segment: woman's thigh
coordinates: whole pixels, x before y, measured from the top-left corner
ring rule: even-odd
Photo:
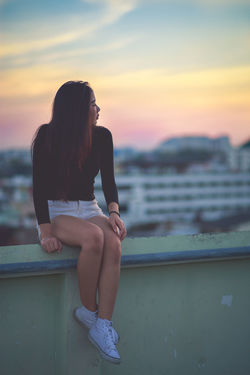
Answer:
[[[63,215],[58,215],[51,219],[51,228],[52,234],[61,241],[66,244],[70,246],[80,246],[83,244],[88,244],[103,241],[104,237],[103,231],[96,224],[92,223],[87,220],[68,215],[61,214]]]

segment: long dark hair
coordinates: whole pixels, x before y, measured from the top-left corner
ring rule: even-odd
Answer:
[[[81,170],[85,161],[90,153],[92,148],[92,129],[93,125],[89,116],[90,97],[92,89],[88,82],[78,81],[67,81],[58,90],[55,96],[53,103],[51,120],[48,124],[44,124],[38,127],[33,137],[31,145],[31,157],[33,161],[34,147],[43,148],[43,155],[49,156],[48,163],[53,163],[53,179],[56,178],[56,185],[60,187],[58,192],[60,199],[67,201],[67,196],[69,189],[70,173],[73,164]]]

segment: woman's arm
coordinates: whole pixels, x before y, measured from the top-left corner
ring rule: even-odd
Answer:
[[[114,173],[113,147],[112,135],[109,129],[103,127],[103,136],[101,142],[101,153],[100,166],[102,182],[102,186],[104,193],[108,209],[109,212],[114,211],[119,212],[119,203],[117,187],[115,182]],[[121,241],[124,239],[127,233],[123,220],[115,213],[111,213],[109,219],[108,219],[114,231],[119,237]]]
[[[50,235],[50,221],[48,205],[46,190],[47,177],[46,168],[47,170],[46,156],[43,151],[43,145],[42,128],[40,128],[38,134],[33,150],[32,167],[33,193],[33,200],[36,217],[41,230],[41,238]]]
[[[118,193],[114,175],[114,168],[113,147],[113,143],[112,134],[108,128],[102,127],[102,136],[100,140],[101,155],[100,160],[100,170],[101,174],[102,186],[107,206],[109,212],[113,210],[119,212],[119,204]]]
[[[51,228],[51,223],[44,223],[39,225],[40,227],[41,235],[40,233],[40,238],[41,240],[45,238],[52,237]]]
[[[108,211],[111,212],[111,211],[115,211],[119,213],[119,207],[118,203],[114,202],[110,202],[112,203],[109,203],[108,207]]]

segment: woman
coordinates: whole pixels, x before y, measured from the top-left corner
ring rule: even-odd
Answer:
[[[78,282],[82,306],[74,309],[74,317],[82,325],[89,329],[88,338],[97,348],[104,358],[113,363],[120,363],[120,356],[115,345],[120,337],[112,325],[112,317],[120,276],[121,242],[126,235],[125,225],[120,217],[118,195],[117,189],[114,177],[113,146],[112,134],[109,129],[96,125],[100,109],[96,103],[95,95],[88,82],[78,81],[68,81],[61,86],[57,92],[53,104],[52,117],[49,123],[40,126],[37,130],[31,145],[33,168],[33,198],[36,217],[36,224],[42,248],[49,253],[62,251],[62,243],[72,246],[81,246],[77,267]],[[109,214],[109,218],[105,215],[99,206],[94,194],[94,180],[100,169],[102,186]],[[96,302],[96,294],[98,289],[98,306]]]

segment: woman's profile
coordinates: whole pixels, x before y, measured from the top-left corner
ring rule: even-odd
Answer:
[[[88,82],[78,81],[68,81],[59,88],[54,98],[50,123],[39,126],[32,140],[31,148],[33,171],[33,199],[39,240],[43,249],[49,253],[62,251],[62,243],[72,246],[81,246],[77,267],[78,284],[82,306],[74,308],[73,315],[77,322],[88,329],[88,337],[91,342],[99,351],[103,358],[113,363],[120,363],[120,356],[117,350],[116,345],[119,340],[119,336],[113,325],[112,318],[120,277],[121,242],[126,235],[126,228],[120,216],[118,194],[114,176],[113,145],[112,133],[108,128],[96,125],[100,109],[96,102],[95,94]],[[94,194],[94,180],[100,170],[101,175],[102,187],[108,210],[109,216],[105,215],[99,206]]]

